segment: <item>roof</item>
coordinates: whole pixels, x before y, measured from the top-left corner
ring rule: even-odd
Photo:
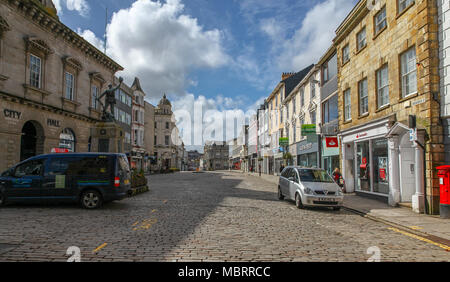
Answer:
[[[171,105],[170,101],[166,98],[166,94],[164,94],[163,97],[159,102],[158,106],[162,105],[166,105],[171,106]]]
[[[132,89],[138,91],[145,93],[144,92],[141,87],[139,79],[136,76],[132,85]]]
[[[285,84],[285,95],[287,96],[298,84],[298,83],[302,81],[303,79],[310,71],[314,66],[314,64],[311,64],[311,65],[298,72],[292,76],[282,81],[281,82]]]

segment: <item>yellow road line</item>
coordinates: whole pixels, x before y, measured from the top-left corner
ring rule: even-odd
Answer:
[[[137,222],[136,222],[131,226],[136,226],[139,222],[138,220]]]
[[[153,213],[157,211],[157,209],[153,209],[152,212]]]
[[[106,244],[108,243],[104,243],[98,247],[94,250],[93,249],[93,253],[95,253],[99,251],[108,245]]]
[[[424,228],[417,226],[416,226],[410,226],[408,227],[414,230],[420,230]]]
[[[398,233],[400,233],[406,236],[417,239],[418,240],[429,243],[444,249],[448,251],[450,251],[450,247],[446,245],[439,243],[433,241],[422,237],[411,233],[406,232],[396,228],[390,227],[388,229]]]

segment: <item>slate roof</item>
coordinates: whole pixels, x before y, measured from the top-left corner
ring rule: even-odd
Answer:
[[[310,71],[314,66],[314,64],[311,64],[311,65],[296,73],[290,77],[280,82],[285,84],[285,94],[287,96],[282,98],[285,99],[291,92],[303,79]]]

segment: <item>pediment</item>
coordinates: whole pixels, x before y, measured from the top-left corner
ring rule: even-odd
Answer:
[[[50,47],[44,40],[34,37],[26,37],[25,39],[28,50],[29,50],[32,48],[38,49],[38,50],[43,52],[47,55],[52,54],[53,52],[53,51]]]
[[[72,57],[68,56],[67,56],[63,58],[63,62],[69,66],[76,69],[76,70],[81,71],[83,69],[82,65],[80,61]]]

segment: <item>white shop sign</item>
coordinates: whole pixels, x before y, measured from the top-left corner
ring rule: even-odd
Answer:
[[[366,130],[362,129],[359,131],[355,133],[347,135],[342,134],[343,138],[343,143],[348,143],[361,140],[372,139],[372,138],[387,135],[388,131],[387,127],[383,125],[384,126],[368,129]]]

